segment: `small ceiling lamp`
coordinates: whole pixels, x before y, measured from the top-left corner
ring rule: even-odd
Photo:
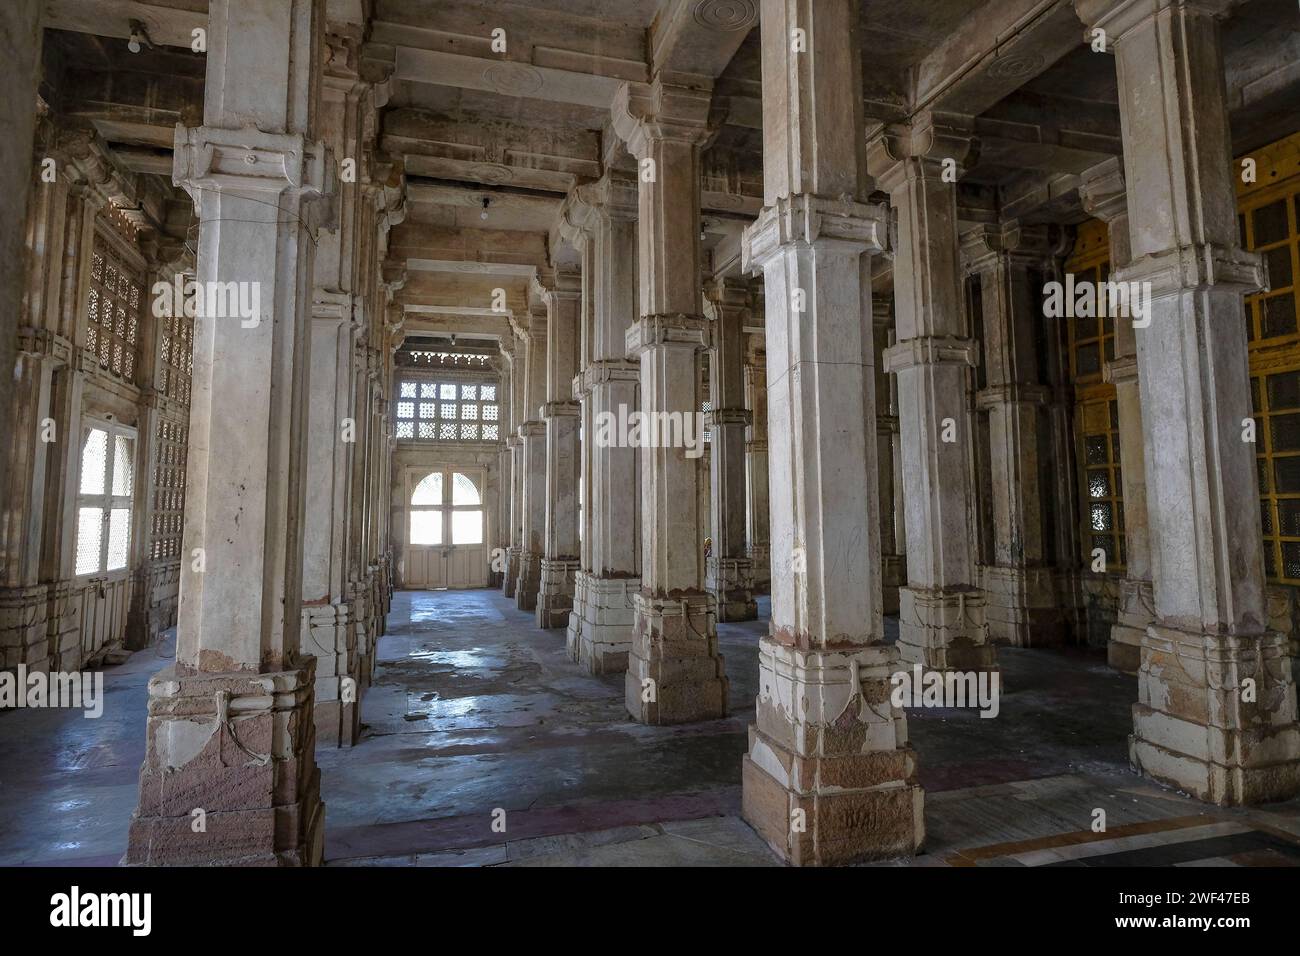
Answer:
[[[128,50],[134,54],[140,53],[144,48],[153,49],[153,45],[150,39],[146,28],[142,21],[133,19],[129,23],[131,32],[128,43]]]

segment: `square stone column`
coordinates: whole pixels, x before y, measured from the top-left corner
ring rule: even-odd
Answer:
[[[545,550],[547,453],[546,448],[546,425],[542,418],[546,401],[547,323],[546,306],[534,291],[526,327],[520,326],[524,363],[524,384],[517,435],[521,443],[517,470],[520,482],[520,525],[521,543],[515,592],[516,605],[520,610],[535,612],[540,584],[541,562]]]
[[[575,577],[579,564],[578,489],[581,478],[579,450],[580,405],[572,399],[572,382],[577,369],[580,338],[579,318],[582,305],[582,278],[578,272],[558,271],[544,277],[540,292],[547,305],[546,387],[548,396],[540,415],[546,427],[545,518],[544,550],[540,560],[539,587],[535,612],[539,628],[566,627],[573,602]]]
[[[1046,449],[1040,447],[1041,436],[1045,435],[1051,394],[1038,363],[1044,277],[1051,275],[1052,257],[1064,250],[1063,232],[1059,229],[1013,223],[975,228],[963,236],[962,251],[967,271],[979,277],[983,327],[984,385],[976,400],[989,417],[991,487],[987,490],[993,505],[993,563],[982,570],[990,639],[1017,647],[1061,645],[1067,629],[1059,608],[1043,523],[1045,503],[1050,501],[1050,489],[1044,486]]]
[[[712,554],[706,560],[706,588],[714,594],[719,621],[751,621],[758,616],[753,594],[753,562],[746,549],[746,466],[745,433],[751,416],[744,406],[744,325],[749,313],[750,297],[747,282],[738,278],[719,278],[708,286],[706,310],[712,322],[711,392],[715,402],[704,422],[711,432],[710,468]]]
[[[317,656],[315,717],[318,744],[351,746],[359,733],[357,629],[346,589],[347,579],[345,533],[348,488],[345,481],[355,449],[356,419],[351,403],[355,339],[360,331],[352,322],[352,296],[317,290],[312,308],[311,348],[304,520],[303,595],[303,652]]]
[[[526,382],[527,349],[524,340],[520,337],[516,323],[512,319],[510,344],[512,373],[509,385],[507,418],[509,424],[504,430],[511,463],[510,482],[510,508],[509,541],[502,587],[504,597],[516,597],[522,557],[523,493],[524,460],[522,439],[518,435],[518,428],[524,421],[524,390]]]
[[[885,244],[888,210],[865,202],[872,188],[865,171],[858,3],[854,0],[763,0],[765,207],[743,238],[742,261],[746,273],[761,267],[765,280],[773,574],[771,628],[759,647],[759,693],[743,769],[743,816],[782,858],[797,865],[832,865],[912,853],[924,839],[923,800],[903,710],[892,705],[890,677],[898,667],[898,649],[884,641],[882,620],[870,257]],[[810,42],[806,52],[792,52],[789,36],[798,27]]]
[[[708,345],[708,324],[700,312],[700,151],[709,134],[710,94],[657,79],[653,84],[627,83],[620,87],[612,108],[612,125],[638,163],[640,318],[626,331],[626,354],[640,362],[640,410],[652,419],[642,424],[660,434],[642,434],[641,455],[642,578],[640,591],[634,597],[635,621],[625,686],[625,699],[630,714],[643,723],[668,724],[726,716],[728,680],[717,645],[715,599],[704,587],[700,505],[700,471],[695,457],[703,446],[685,447],[686,418],[700,412],[698,353]]]
[[[1106,380],[1115,385],[1119,425],[1126,561],[1117,614],[1108,645],[1108,662],[1117,669],[1135,675],[1139,669],[1142,638],[1154,618],[1154,600],[1151,579],[1150,535],[1146,491],[1145,452],[1137,361],[1137,332],[1128,316],[1114,316],[1115,356],[1103,369]],[[1086,212],[1107,223],[1112,274],[1128,266],[1131,259],[1127,200],[1121,159],[1114,157],[1083,173],[1079,195]]]
[[[618,156],[607,156],[607,174],[595,183],[580,186],[571,194],[583,220],[584,290],[590,301],[586,313],[589,327],[584,350],[587,360],[574,389],[583,395],[584,434],[583,453],[588,465],[584,506],[583,569],[579,572],[575,590],[575,611],[570,617],[568,649],[572,658],[593,674],[625,672],[633,635],[634,613],[633,597],[641,588],[640,470],[637,445],[619,441],[617,423],[639,409],[639,365],[626,359],[626,331],[637,315],[637,183],[633,174],[621,168]]]
[[[900,651],[904,659],[938,669],[988,669],[997,666],[994,648],[988,639],[984,596],[978,585],[974,522],[973,431],[967,401],[970,371],[978,361],[979,346],[966,327],[958,255],[955,169],[959,170],[974,145],[968,124],[955,117],[924,114],[905,126],[890,126],[869,144],[870,167],[897,210],[898,232],[894,271],[897,342],[884,356],[885,369],[896,376],[906,514],[908,586],[900,589]]]
[[[882,610],[885,615],[897,615],[899,611],[899,589],[906,584],[906,563],[901,531],[902,515],[902,485],[896,452],[899,432],[893,377],[884,372],[883,363],[876,363],[874,378],[877,406],[877,466],[881,545],[882,583]],[[872,298],[873,336],[875,355],[883,355],[893,343],[894,325],[892,299]]]
[[[745,407],[750,417],[745,430],[746,479],[746,553],[751,563],[754,593],[767,593],[771,586],[770,541],[770,514],[768,460],[766,355],[764,335],[750,333],[747,337],[746,365],[744,369]],[[762,295],[754,295],[755,302],[761,302]]]
[[[510,340],[500,343],[502,371],[499,395],[500,419],[500,429],[503,439],[498,455],[499,480],[498,517],[494,548],[492,559],[492,586],[501,588],[505,592],[508,580],[508,557],[512,539],[512,531],[514,499],[512,412],[511,392],[514,374],[514,338],[512,334]]]
[[[1267,627],[1255,445],[1243,439],[1243,424],[1251,415],[1243,295],[1267,282],[1261,258],[1239,249],[1223,61],[1216,18],[1231,9],[1228,0],[1128,0],[1122,3],[1079,0],[1076,7],[1086,25],[1106,30],[1117,58],[1131,260],[1112,280],[1149,284],[1150,324],[1135,330],[1146,461],[1152,573],[1156,618],[1143,637],[1130,757],[1139,772],[1222,806],[1290,797],[1300,791],[1300,730],[1287,640]]]
[[[210,4],[204,126],[176,131],[174,180],[190,191],[200,215],[197,276],[201,289],[211,283],[254,283],[261,301],[256,317],[201,315],[196,322],[184,555],[200,554],[202,561],[183,560],[176,660],[150,681],[145,758],[125,863],[313,865],[321,861],[323,809],[314,754],[313,690],[315,657],[301,653],[304,454],[313,252],[317,226],[317,198],[333,192],[334,158],[313,139],[325,5],[311,0],[213,0]],[[206,828],[195,833],[193,811],[204,810]]]

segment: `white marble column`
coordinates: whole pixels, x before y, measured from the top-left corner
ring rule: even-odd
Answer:
[[[1151,580],[1150,536],[1146,492],[1145,452],[1137,359],[1137,333],[1130,319],[1118,315],[1114,320],[1114,358],[1104,366],[1104,375],[1115,387],[1118,416],[1124,511],[1125,567],[1116,618],[1108,645],[1109,665],[1127,673],[1137,674],[1140,664],[1140,648],[1146,629],[1154,620],[1154,599]],[[1121,159],[1113,158],[1083,173],[1079,194],[1085,211],[1108,224],[1111,273],[1129,266],[1131,259],[1127,200]]]
[[[640,590],[641,544],[639,451],[634,445],[619,442],[617,432],[607,426],[639,409],[639,365],[626,358],[626,332],[637,316],[637,185],[634,175],[612,164],[600,181],[578,188],[575,194],[588,211],[584,219],[585,239],[584,278],[586,294],[590,296],[590,329],[581,386],[584,396],[584,454],[589,460],[588,496],[584,502],[586,568],[579,574],[582,604],[574,609],[582,616],[570,623],[570,656],[593,674],[626,672],[634,625],[633,596]]]
[[[546,427],[545,522],[544,549],[540,562],[539,587],[536,603],[536,620],[539,628],[566,627],[573,604],[574,580],[579,564],[578,489],[581,478],[579,449],[580,405],[572,399],[573,380],[578,368],[582,298],[582,277],[578,271],[558,270],[546,277],[543,295],[547,305],[546,401],[541,415]]]
[[[898,667],[898,651],[884,640],[877,485],[874,355],[871,326],[871,254],[884,248],[889,211],[866,201],[873,188],[865,169],[858,3],[854,0],[762,0],[765,207],[743,238],[745,271],[761,268],[765,279],[773,573],[771,631],[759,644],[759,694],[743,770],[743,816],[785,860],[797,865],[832,865],[912,853],[924,840],[923,800],[904,712],[890,703],[891,676]],[[808,50],[792,51],[789,37],[795,28],[805,32]]]
[[[1143,635],[1130,757],[1138,771],[1209,801],[1229,805],[1290,797],[1300,791],[1300,735],[1287,638],[1268,630],[1255,445],[1243,439],[1243,424],[1251,415],[1243,295],[1264,285],[1266,278],[1260,256],[1240,250],[1222,52],[1216,18],[1233,5],[1225,0],[1106,0],[1081,0],[1075,5],[1085,23],[1106,30],[1117,60],[1131,259],[1112,279],[1150,284],[1150,325],[1135,329],[1147,478],[1147,500],[1156,619]]]
[[[699,456],[703,446],[697,434],[695,448],[687,447],[685,418],[699,413],[699,352],[707,346],[708,327],[700,309],[700,151],[709,133],[710,94],[657,79],[652,84],[628,83],[621,86],[612,108],[613,127],[639,165],[639,220],[640,316],[626,332],[627,355],[640,361],[640,405],[660,434],[641,447],[642,589],[634,597],[635,621],[625,685],[627,710],[639,721],[660,725],[725,716],[728,684],[717,642],[714,597],[704,588]]]
[[[751,416],[744,406],[744,328],[751,301],[746,281],[737,277],[717,279],[706,288],[707,309],[711,319],[712,348],[710,370],[713,405],[705,420],[711,434],[710,462],[711,524],[712,552],[706,562],[706,588],[714,594],[719,621],[749,621],[757,618],[757,606],[753,596],[753,563],[746,548],[746,466],[745,433]]]
[[[255,318],[201,316],[196,322],[184,554],[201,551],[203,562],[183,562],[176,660],[150,681],[146,753],[125,862],[132,864],[234,864],[309,865],[321,862],[323,809],[314,754],[313,695],[315,657],[301,653],[302,521],[310,300],[317,197],[333,191],[333,157],[314,137],[325,4],[308,0],[211,0],[203,127],[176,129],[174,178],[191,193],[199,212],[198,283],[256,283],[261,302]],[[206,831],[192,828],[193,810],[205,810]]]
[[[1046,449],[1039,445],[1047,423],[1051,394],[1038,363],[1039,325],[1043,323],[1042,296],[1044,277],[1051,274],[1051,260],[1063,246],[1060,229],[1009,223],[979,227],[963,235],[962,251],[967,271],[978,275],[983,329],[984,388],[975,396],[979,407],[988,411],[991,485],[986,491],[992,500],[993,561],[982,570],[990,639],[1017,647],[1062,645],[1067,633],[1058,605],[1044,525],[1044,509],[1051,493],[1044,485]]]
[[[978,586],[975,540],[975,498],[972,468],[974,436],[968,406],[969,371],[978,362],[978,346],[966,328],[958,254],[956,184],[944,176],[945,160],[961,166],[973,145],[968,128],[926,113],[905,126],[889,127],[870,144],[871,170],[897,210],[898,234],[894,260],[896,343],[884,356],[886,370],[896,376],[906,514],[908,586],[900,588],[900,652],[906,660],[937,669],[987,669],[995,666],[995,649],[988,639],[984,597]]]
[[[767,593],[771,586],[770,543],[770,516],[768,462],[766,353],[764,335],[749,334],[744,373],[745,389],[745,406],[750,416],[745,432],[746,476],[746,553],[752,563],[754,593]],[[756,295],[754,300],[761,300],[762,295]]]
[[[527,326],[520,322],[519,332],[523,340],[522,347],[525,367],[521,419],[516,431],[521,443],[518,466],[520,482],[520,520],[521,548],[515,592],[516,605],[520,610],[535,612],[545,546],[547,449],[545,423],[541,418],[546,401],[547,333],[547,307],[534,290],[530,298]]]
[[[499,491],[497,524],[494,546],[493,569],[493,585],[505,591],[508,581],[509,551],[512,541],[512,530],[514,499],[514,489],[512,431],[512,391],[514,375],[514,336],[500,343],[500,351],[502,372],[499,391],[500,403],[500,433],[504,438],[498,453],[498,481]]]
[[[511,364],[512,372],[508,397],[509,406],[506,444],[510,454],[511,466],[509,544],[506,557],[506,567],[502,588],[503,596],[510,598],[516,598],[523,551],[523,489],[524,469],[523,442],[517,431],[526,419],[524,398],[527,370],[527,341],[520,333],[524,326],[512,318],[509,348],[512,354]]]

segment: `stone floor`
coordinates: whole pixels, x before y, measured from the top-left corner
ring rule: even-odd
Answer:
[[[758,678],[755,646],[765,621],[718,627],[731,683],[732,716],[721,721],[656,729],[632,722],[623,711],[621,677],[591,677],[566,660],[563,631],[543,632],[496,591],[399,592],[381,645],[376,679],[363,701],[363,738],[355,748],[321,750],[327,862],[338,865],[774,865],[777,860],[738,816],[740,766]],[[1300,801],[1251,810],[1219,810],[1147,783],[1128,771],[1125,750],[1136,680],[1113,672],[1093,653],[1004,650],[1001,714],[984,720],[974,711],[913,710],[908,718],[927,793],[928,844],[915,865],[1300,865]],[[122,855],[143,749],[145,685],[171,647],[163,645],[106,671],[104,716],[94,721],[65,710],[23,710],[0,714],[0,864],[113,865]],[[1090,829],[1098,807],[1107,813],[1104,834]]]

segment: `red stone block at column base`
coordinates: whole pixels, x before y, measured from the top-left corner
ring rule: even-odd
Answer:
[[[913,855],[924,842],[923,790],[916,781],[917,757],[908,743],[905,713],[891,702],[891,676],[899,667],[896,648],[877,644],[837,652],[796,648],[767,637],[760,642],[760,684],[754,724],[750,726],[749,749],[743,761],[743,817],[781,858],[794,865],[833,865]]]
[[[693,593],[674,599],[647,598],[644,594],[634,594],[635,624],[625,683],[625,703],[630,714],[641,723],[657,725],[717,719],[727,716],[729,683],[718,648],[712,596],[705,593]]]
[[[1138,703],[1133,706],[1134,734],[1130,736],[1130,760],[1136,771],[1222,807],[1288,799],[1300,792],[1300,726],[1297,722],[1297,699],[1286,638],[1274,633],[1251,637],[1235,637],[1185,631],[1152,624],[1142,640]],[[1248,696],[1244,683],[1248,678],[1255,683]]]
[[[263,674],[235,673],[180,675],[174,665],[151,678],[145,762],[141,769],[139,803],[131,822],[125,865],[176,865],[311,866],[322,862],[324,806],[320,800],[313,714],[314,658],[306,658],[297,669]]]

